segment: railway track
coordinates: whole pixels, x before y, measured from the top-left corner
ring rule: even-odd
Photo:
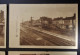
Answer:
[[[32,30],[26,29],[25,30],[27,31],[21,30],[21,38],[20,36],[21,43],[19,44],[24,45],[40,45],[38,46],[42,45],[40,46],[45,45],[43,46],[48,45],[49,45],[53,46],[54,44],[42,38],[34,33],[33,32]],[[30,32],[25,32],[28,31]]]
[[[26,42],[29,42],[32,43],[31,45],[41,45],[42,46],[42,45],[55,46],[56,45],[56,46],[74,46],[75,45],[74,42],[59,38],[55,36],[48,35],[48,34],[37,31],[33,29],[27,28],[26,27],[23,27],[25,30],[23,30],[21,29],[22,32],[24,32],[26,34],[25,37],[24,36],[22,36],[22,39],[24,37],[24,39],[27,39],[27,41]],[[41,41],[38,41],[36,40],[36,38],[42,38],[42,40]],[[26,31],[30,31],[28,34]],[[43,43],[46,42],[46,44]],[[24,31],[25,31],[25,32]],[[31,33],[31,34],[30,33]],[[33,33],[33,34],[32,33]],[[29,37],[30,36],[30,37]],[[37,41],[37,42],[36,41]]]
[[[36,34],[40,34],[41,36],[42,37],[50,42],[54,43],[55,45],[64,46],[74,46],[75,45],[74,42],[73,42],[59,38],[54,36],[48,35],[46,33],[46,36],[44,35],[45,33],[43,34],[40,32],[35,31]]]

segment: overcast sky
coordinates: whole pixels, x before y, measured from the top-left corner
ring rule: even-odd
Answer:
[[[50,17],[50,18],[63,17],[68,17],[73,16],[74,13],[77,13],[78,9],[78,5],[76,4],[11,4],[10,7],[10,18],[17,18],[21,21],[23,18],[23,21],[30,20],[31,15],[33,18],[34,19],[38,19],[43,16]]]
[[[6,19],[6,13],[7,9],[6,11],[6,5],[4,4],[0,4],[0,10],[3,10],[4,12],[4,16]]]

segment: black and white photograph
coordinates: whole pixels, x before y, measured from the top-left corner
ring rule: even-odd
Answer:
[[[10,21],[9,27],[10,29],[10,35],[9,33],[10,41],[9,43],[11,44],[8,46],[13,47],[21,47],[26,48],[24,47],[28,48],[27,47],[33,48],[32,47],[34,48],[36,47],[40,48],[38,47],[43,48],[77,48],[78,35],[77,31],[78,33],[78,4],[10,4],[10,17],[9,15]]]
[[[43,51],[9,51],[9,55],[77,55],[77,52],[75,51],[65,51],[67,52],[61,51],[63,52],[57,51],[51,51],[53,52],[47,51],[49,52]]]
[[[0,48],[4,48],[6,45],[6,5],[4,4],[0,4]]]

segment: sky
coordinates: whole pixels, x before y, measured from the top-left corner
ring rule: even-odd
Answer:
[[[38,19],[43,16],[45,16],[51,18],[64,17],[69,17],[73,16],[74,13],[76,13],[77,15],[78,11],[78,5],[76,4],[10,4],[10,18],[15,18],[21,21],[24,20],[22,21],[27,21],[31,19],[29,18],[33,17],[34,20]]]
[[[7,7],[6,9],[6,4],[0,4],[0,10],[3,10],[4,12],[4,18],[6,18],[6,13],[7,9],[6,11]]]

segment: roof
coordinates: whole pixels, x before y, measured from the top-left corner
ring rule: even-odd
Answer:
[[[62,20],[71,20],[76,18],[74,17],[66,17],[66,18]]]
[[[40,17],[41,20],[52,20],[52,18],[44,17]]]
[[[60,17],[59,18],[55,18],[52,20],[62,20],[64,18]]]
[[[63,17],[57,18],[52,19],[54,20],[74,20],[75,18],[73,15],[72,17],[68,17],[64,18]]]

